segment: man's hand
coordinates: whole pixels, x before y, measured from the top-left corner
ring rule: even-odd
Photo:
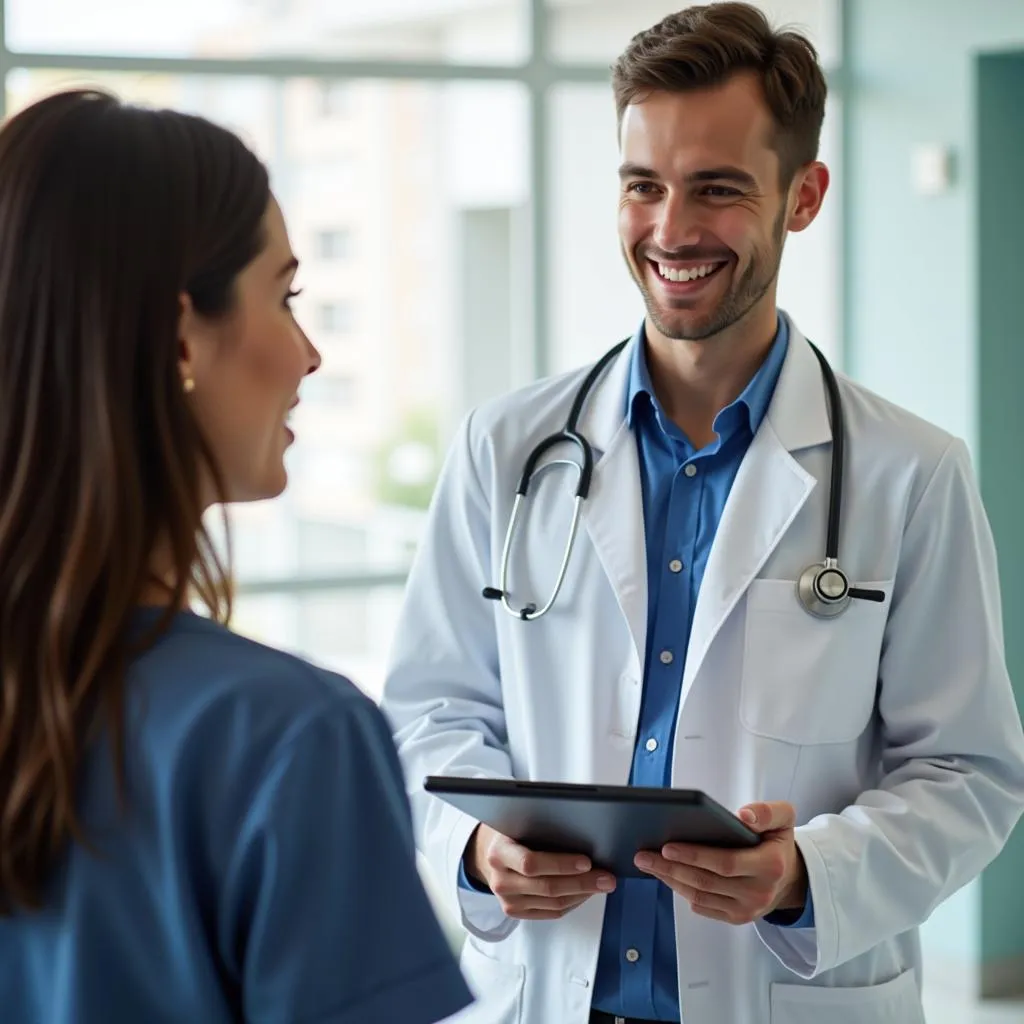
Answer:
[[[615,878],[606,872],[593,870],[589,859],[581,855],[543,853],[530,850],[485,825],[479,825],[467,846],[464,862],[467,874],[488,886],[498,899],[505,914],[514,918],[529,920],[551,920],[561,918],[598,892],[607,893],[615,889]]]
[[[805,905],[807,893],[806,868],[794,838],[795,808],[786,802],[753,803],[740,810],[739,817],[753,830],[763,834],[762,842],[756,848],[735,850],[679,844],[666,844],[659,853],[641,851],[634,860],[638,867],[663,882],[689,902],[694,912],[702,916],[733,924],[746,924],[778,910],[801,910]]]

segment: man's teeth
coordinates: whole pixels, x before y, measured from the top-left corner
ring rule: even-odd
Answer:
[[[676,282],[684,282],[703,278],[717,269],[718,264],[707,264],[692,268],[674,268],[658,263],[659,274],[665,279]]]

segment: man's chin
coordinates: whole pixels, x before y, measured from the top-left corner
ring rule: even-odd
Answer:
[[[722,327],[717,316],[686,311],[657,309],[650,311],[652,321],[656,329],[666,338],[681,341],[702,341],[720,332]]]

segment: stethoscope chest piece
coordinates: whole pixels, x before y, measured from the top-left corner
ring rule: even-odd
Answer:
[[[832,559],[826,559],[825,563],[817,563],[807,567],[801,575],[797,585],[799,602],[808,613],[818,618],[830,618],[838,615],[846,609],[851,597],[849,581],[845,574]]]
[[[843,613],[853,598],[881,604],[886,600],[885,591],[852,585],[834,557],[826,557],[824,562],[811,565],[801,574],[797,584],[797,596],[802,607],[811,615],[820,618],[831,618]]]

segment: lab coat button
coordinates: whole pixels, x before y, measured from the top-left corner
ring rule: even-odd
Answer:
[[[690,463],[684,467],[684,472],[687,477],[691,478],[695,476],[697,472],[697,468],[694,464]]]
[[[639,953],[635,948],[631,948],[626,951],[625,956],[630,963],[635,963],[641,958]]]
[[[681,560],[675,559],[669,562],[669,568],[671,572],[677,574],[681,572],[683,568],[683,564]]]
[[[647,740],[645,745],[648,752],[653,752],[658,748],[658,743],[656,739],[652,737]]]
[[[672,663],[674,659],[673,653],[669,650],[663,650],[660,655],[660,660],[662,664],[668,665]]]

